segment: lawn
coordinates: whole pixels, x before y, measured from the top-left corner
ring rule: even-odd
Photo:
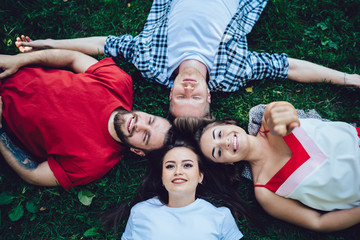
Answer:
[[[147,159],[127,153],[121,162],[103,178],[86,186],[80,186],[67,191],[60,188],[37,187],[26,184],[0,158],[0,239],[117,239],[111,232],[106,232],[99,223],[98,216],[105,209],[132,197],[145,171]],[[253,51],[275,53],[287,53],[290,57],[307,60],[350,73],[360,73],[360,66],[358,58],[360,54],[360,0],[270,0],[261,17],[248,37],[249,48]],[[93,36],[121,35],[127,33],[135,35],[141,31],[152,3],[148,0],[77,0],[51,0],[16,1],[4,0],[0,6],[0,54],[14,54],[18,52],[13,41],[21,34],[29,35],[32,39],[53,38],[71,38]],[[263,80],[252,83],[245,88],[233,93],[213,93],[212,98],[212,111],[217,118],[231,117],[237,119],[242,127],[246,128],[248,119],[248,111],[253,106],[274,101],[285,100],[291,102],[298,109],[315,109],[325,118],[360,124],[360,91],[352,88],[325,84],[303,84],[289,81],[273,82]],[[262,220],[262,226],[257,226],[245,221],[239,223],[239,227],[247,239],[357,239],[360,234],[360,224],[346,230],[327,234],[312,232],[275,219],[263,212],[254,199],[251,184],[245,180],[238,190],[252,208],[254,213]],[[134,82],[134,108],[166,117],[169,90],[161,86],[144,81],[134,67],[128,63],[118,62],[119,66],[132,75]],[[125,230],[123,225],[119,230]]]

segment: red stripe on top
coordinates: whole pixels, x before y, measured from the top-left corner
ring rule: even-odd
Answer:
[[[264,187],[273,192],[276,192],[280,186],[284,183],[291,174],[298,169],[301,165],[307,161],[310,157],[302,145],[294,135],[295,134],[291,133],[290,134],[284,137],[283,138],[289,147],[293,154],[293,155],[281,169],[264,185],[253,185],[256,187]]]

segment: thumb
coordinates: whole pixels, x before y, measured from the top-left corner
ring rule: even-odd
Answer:
[[[12,73],[8,70],[4,70],[6,71],[0,72],[0,79],[3,79],[10,76]]]

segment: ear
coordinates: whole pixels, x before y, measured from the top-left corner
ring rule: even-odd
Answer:
[[[211,103],[211,96],[210,91],[211,90],[207,89],[208,93],[207,100],[208,103]]]
[[[169,101],[171,101],[172,97],[172,92],[173,92],[172,88],[171,88],[169,96]]]
[[[146,155],[142,150],[134,148],[131,147],[130,150],[131,151],[136,154],[143,157]]]
[[[199,178],[199,183],[201,184],[203,180],[204,174],[202,173],[200,173]]]

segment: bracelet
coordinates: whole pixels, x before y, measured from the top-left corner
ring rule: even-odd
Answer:
[[[344,86],[346,86],[346,73],[344,73]]]

